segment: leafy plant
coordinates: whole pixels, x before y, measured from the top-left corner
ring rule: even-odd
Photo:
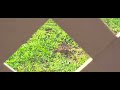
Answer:
[[[24,44],[10,57],[9,58],[5,63],[12,67],[14,69],[18,71],[19,72],[70,72],[74,71],[84,63],[89,57],[84,51],[83,49],[79,47],[79,45],[75,42],[73,40],[66,32],[51,19],[49,19],[43,26],[38,28],[37,32]],[[68,56],[67,57],[65,53],[58,52],[54,53],[55,50],[59,48],[59,46],[64,42],[66,42],[66,44],[71,46],[71,51],[69,51],[73,54],[71,54]],[[81,53],[82,52],[84,53]]]
[[[113,33],[118,34],[116,33],[120,32],[120,18],[102,18],[102,19],[108,26]]]

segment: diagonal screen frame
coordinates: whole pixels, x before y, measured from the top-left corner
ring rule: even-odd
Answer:
[[[109,30],[107,30],[108,28],[102,23],[100,19],[96,18],[53,18],[53,20],[63,28],[81,47],[94,59],[95,56],[99,53],[112,41],[116,38]],[[29,39],[31,35],[35,32],[35,30],[45,22],[49,18],[6,18],[2,19],[1,17],[0,22],[0,42],[1,42],[0,47],[0,52],[2,52],[0,56],[0,71],[12,71],[8,69],[3,64],[8,57],[14,53],[17,49],[22,44],[27,40]]]

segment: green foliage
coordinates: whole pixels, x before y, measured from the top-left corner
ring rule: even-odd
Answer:
[[[66,33],[65,33],[63,29],[59,26],[51,19],[49,19],[43,26],[39,28],[35,34],[24,44],[5,62],[7,64],[19,72],[70,72],[74,71],[84,63],[89,57],[85,52],[84,52],[82,48],[79,48],[77,43],[75,43],[71,37]],[[55,53],[53,53],[58,47],[62,42],[67,42],[67,44],[71,45],[72,48],[76,50],[72,55],[71,58],[69,58],[59,52]],[[78,49],[81,51],[82,51],[85,53],[78,55],[79,51],[77,51]],[[77,59],[78,60],[74,60],[75,56]]]
[[[102,18],[103,21],[107,24],[111,31],[113,31],[116,35],[119,31],[120,33],[120,18]]]

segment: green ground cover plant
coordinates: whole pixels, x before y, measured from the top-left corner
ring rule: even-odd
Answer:
[[[21,46],[13,55],[8,58],[5,63],[11,67],[15,70],[19,72],[73,72],[78,68],[90,58],[88,54],[69,36],[64,30],[51,19],[49,19],[43,26],[39,27],[39,28],[27,42],[22,45]]]
[[[102,18],[102,19],[107,25],[114,34],[118,34],[116,33],[120,32],[120,18]]]

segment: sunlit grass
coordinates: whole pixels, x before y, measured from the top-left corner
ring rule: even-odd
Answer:
[[[72,38],[59,26],[51,19],[49,19],[43,26],[39,28],[35,34],[24,44],[11,56],[9,58],[5,63],[7,64],[15,70],[19,72],[72,72],[74,71],[82,65],[89,57],[82,48],[80,48],[78,44],[74,42]],[[63,53],[59,51],[59,48],[62,43],[66,43],[66,45],[71,47],[68,52],[67,54],[63,52]],[[55,52],[55,50],[58,50],[58,51],[59,52]],[[64,49],[63,51],[65,51]]]
[[[116,33],[120,32],[120,18],[102,18],[102,19],[108,26],[113,33],[118,34]]]

